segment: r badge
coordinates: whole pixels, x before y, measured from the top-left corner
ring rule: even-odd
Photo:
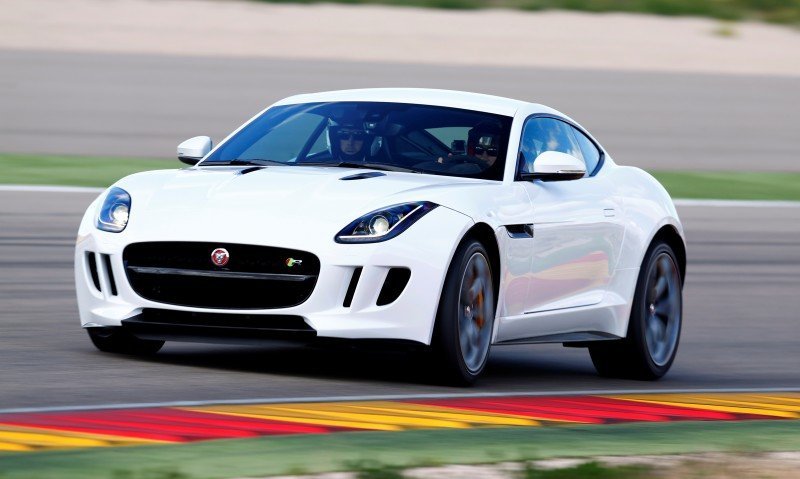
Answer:
[[[286,266],[290,268],[296,265],[300,265],[302,264],[302,260],[297,260],[293,258],[287,258],[285,262]]]

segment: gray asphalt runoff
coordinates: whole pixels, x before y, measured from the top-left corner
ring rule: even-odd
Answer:
[[[713,388],[797,388],[800,383],[800,208],[680,207],[689,240],[689,265],[685,291],[684,328],[676,362],[667,377],[653,383],[597,377],[586,351],[554,345],[531,345],[494,347],[485,375],[472,389],[440,386],[423,361],[397,352],[302,347],[280,343],[261,346],[242,346],[170,343],[157,355],[147,359],[106,354],[95,350],[79,323],[73,279],[74,242],[80,217],[94,195],[73,193],[0,192],[0,409],[182,401],[380,395],[488,393],[493,392]]]
[[[174,158],[177,143],[195,135],[209,135],[217,142],[257,112],[278,99],[295,93],[367,87],[423,87],[474,91],[547,104],[573,117],[593,133],[619,163],[653,169],[776,171],[799,171],[800,80],[788,77],[615,72],[581,70],[345,62],[75,53],[0,51],[0,151],[7,152]]]

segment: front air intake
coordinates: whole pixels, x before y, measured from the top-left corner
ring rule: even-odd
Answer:
[[[398,298],[406,286],[410,278],[410,270],[406,268],[391,268],[385,280],[382,288],[379,294],[376,304],[378,306],[382,306],[390,304]]]
[[[303,317],[295,315],[246,314],[232,314],[180,311],[150,308],[145,308],[139,315],[122,321],[122,325],[126,330],[139,337],[147,339],[198,341],[245,343],[256,342],[267,339],[294,340],[308,340],[316,337],[316,331],[306,323]]]
[[[116,283],[112,267],[111,259],[110,255],[106,254],[100,254],[103,259],[104,267],[107,275],[109,288],[110,288],[110,293],[113,297],[118,295]]]
[[[349,307],[351,306],[355,291],[362,272],[362,267],[355,268],[351,277],[351,280],[348,286],[344,300],[343,307]]]
[[[87,251],[85,254],[90,275],[94,286],[97,291],[100,292],[101,288],[96,259],[94,252]]]

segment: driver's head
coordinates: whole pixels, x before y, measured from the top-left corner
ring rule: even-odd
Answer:
[[[373,136],[363,129],[363,122],[353,118],[345,118],[337,125],[329,126],[330,142],[333,155],[337,160],[350,162],[355,161],[364,161],[369,145]]]
[[[342,153],[346,155],[355,155],[361,152],[362,148],[363,148],[366,135],[366,132],[362,130],[351,128],[340,128],[336,133]]]
[[[501,140],[501,136],[502,130],[500,126],[493,123],[481,123],[472,128],[468,133],[467,150],[468,154],[481,160],[485,163],[487,167],[492,166],[500,154]]]

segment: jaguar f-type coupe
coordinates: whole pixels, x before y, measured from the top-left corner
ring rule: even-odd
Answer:
[[[97,348],[110,353],[155,354],[166,341],[249,342],[269,340],[330,341],[386,341],[426,350],[449,382],[470,384],[484,371],[491,347],[519,343],[557,343],[586,348],[601,375],[653,379],[665,374],[675,359],[682,322],[682,287],[686,266],[684,232],[669,194],[651,175],[637,168],[617,165],[595,137],[570,117],[543,105],[479,94],[425,89],[366,89],[296,95],[267,107],[213,148],[210,137],[194,137],[177,147],[183,169],[142,172],[119,180],[91,203],[80,224],[75,256],[75,275],[81,324]]]

